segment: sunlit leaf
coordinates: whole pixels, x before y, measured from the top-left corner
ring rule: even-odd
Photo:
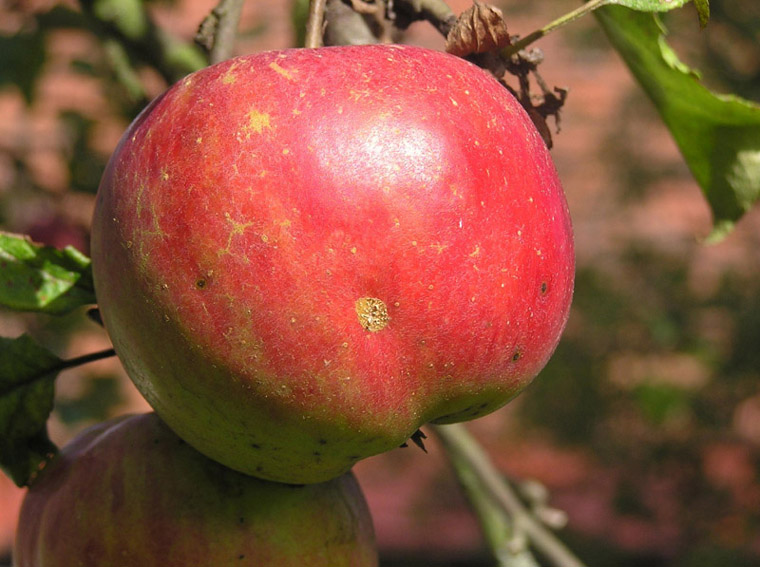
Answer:
[[[665,40],[665,30],[655,16],[636,12],[617,6],[608,6],[595,12],[611,41],[657,108],[709,203],[713,214],[714,225],[710,240],[716,241],[730,232],[736,221],[760,199],[760,106],[734,96],[716,95],[701,84],[696,73],[681,62]]]
[[[610,0],[607,4],[613,4],[627,7],[642,12],[663,12],[682,7],[691,0]]]
[[[46,423],[53,406],[54,396],[54,382],[57,372],[62,368],[62,361],[25,334],[15,339],[0,337],[0,466],[18,486],[26,485],[43,464],[57,451],[47,436]]]
[[[95,303],[95,297],[89,259],[73,247],[67,247],[61,250],[55,248],[34,243],[27,236],[0,232],[0,306],[21,311],[37,311],[53,314],[63,314],[83,305]]]

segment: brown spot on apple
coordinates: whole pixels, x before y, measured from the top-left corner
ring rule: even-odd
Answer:
[[[372,332],[378,332],[386,327],[390,319],[388,313],[386,304],[381,299],[370,297],[364,297],[357,300],[355,304],[355,308],[359,322],[365,330]]]

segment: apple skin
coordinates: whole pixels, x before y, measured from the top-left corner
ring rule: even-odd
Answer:
[[[458,57],[410,46],[375,45],[266,52],[229,60],[187,76],[150,105],[130,126],[112,157],[100,185],[92,228],[92,258],[97,295],[104,322],[126,370],[151,405],[182,438],[213,459],[242,472],[281,482],[318,483],[347,471],[357,460],[398,447],[425,422],[448,423],[474,419],[505,405],[537,375],[555,348],[568,316],[575,274],[572,229],[565,197],[546,146],[515,98],[487,73]]]
[[[95,425],[70,442],[33,484],[24,499],[19,518],[14,555],[16,567],[184,567],[192,565],[278,567],[376,567],[378,563],[371,517],[359,486],[351,473],[324,483],[301,486],[273,483],[233,471],[203,456],[179,438],[153,413],[122,417]]]

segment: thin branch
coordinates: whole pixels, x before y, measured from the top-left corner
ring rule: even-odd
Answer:
[[[502,49],[500,53],[502,57],[508,58],[517,53],[532,43],[540,39],[556,29],[574,21],[598,8],[610,3],[612,0],[590,0],[577,8],[533,32],[509,46]]]
[[[456,16],[448,5],[444,0],[395,0],[393,4],[393,8],[395,15],[395,24],[403,30],[415,21],[427,21],[433,25],[445,38],[456,20]]]
[[[326,22],[324,39],[325,45],[366,45],[378,43],[378,39],[363,16],[342,0],[327,0],[327,5],[325,15]]]
[[[520,552],[526,551],[525,546],[521,546],[521,537],[525,537],[530,544],[557,567],[584,567],[583,563],[556,538],[523,504],[509,483],[495,467],[483,449],[462,424],[434,425],[433,430],[440,439],[450,458],[459,478],[472,489],[480,501],[484,492],[490,493],[506,514],[508,524],[512,527],[511,542],[494,549],[494,554],[498,556],[508,552],[513,554],[512,560],[524,562],[527,558],[518,556]],[[504,523],[503,516],[496,525],[492,509],[488,515],[479,517],[486,527],[486,535],[490,527],[501,528]],[[479,506],[474,506],[475,511],[479,510]]]
[[[221,0],[202,22],[195,37],[195,42],[206,50],[211,64],[217,63],[232,57],[236,40],[238,27],[244,0]]]
[[[324,17],[326,5],[326,0],[310,0],[309,13],[306,29],[305,44],[305,48],[317,48],[322,47],[323,43],[324,23]]]

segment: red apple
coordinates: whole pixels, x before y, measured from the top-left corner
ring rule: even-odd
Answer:
[[[68,445],[31,487],[24,500],[20,513],[14,557],[16,567],[184,567],[192,565],[278,567],[377,567],[377,557],[371,518],[358,484],[350,473],[326,483],[298,486],[268,482],[230,470],[198,453],[174,434],[152,413],[114,419],[88,429]]]
[[[132,124],[113,155],[99,189],[92,234],[93,269],[100,309],[116,350],[137,387],[172,428],[197,449],[232,468],[267,479],[297,483],[319,482],[345,472],[359,459],[395,448],[426,422],[448,423],[472,419],[498,409],[524,388],[543,367],[556,345],[569,313],[574,275],[572,232],[565,197],[547,149],[525,112],[509,92],[483,70],[455,56],[414,47],[385,45],[290,50],[239,57],[189,75],[154,102]]]

